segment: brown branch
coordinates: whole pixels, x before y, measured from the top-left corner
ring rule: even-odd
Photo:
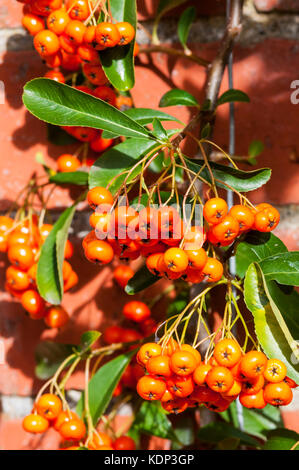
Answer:
[[[165,46],[155,45],[151,45],[146,47],[140,48],[139,53],[144,53],[149,54],[155,52],[159,52],[178,57],[184,58],[205,67],[211,66],[210,62],[192,53],[187,53],[183,50],[181,50]]]
[[[208,73],[206,85],[205,98],[202,108],[197,115],[194,116],[188,124],[176,138],[171,142],[175,147],[179,146],[183,139],[199,125],[202,129],[208,122],[213,127],[215,120],[215,110],[217,106],[217,100],[225,69],[228,62],[229,56],[232,50],[236,40],[240,33],[242,28],[242,14],[243,0],[232,0],[229,18],[226,26],[226,30],[216,57],[208,68]]]

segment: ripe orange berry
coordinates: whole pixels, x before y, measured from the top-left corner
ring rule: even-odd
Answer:
[[[105,85],[108,81],[108,80],[106,76],[102,67],[98,65],[87,64],[83,64],[82,68],[83,72],[86,77],[90,82],[91,83],[98,86],[101,85]]]
[[[206,383],[213,391],[218,392],[224,393],[228,391],[232,387],[234,382],[234,378],[230,370],[225,367],[220,366],[216,366],[211,369],[208,373],[206,377]]]
[[[120,41],[121,39],[121,35],[119,31],[115,25],[111,23],[106,22],[102,22],[97,25],[96,32],[96,40],[99,45],[105,47],[113,47],[117,45]]]
[[[172,373],[172,371],[170,367],[170,360],[169,356],[163,355],[159,355],[161,356],[156,356],[149,359],[146,364],[146,368],[149,373],[149,374],[160,377],[171,377]]]
[[[128,436],[121,436],[115,440],[113,444],[113,448],[116,450],[135,450],[136,448],[136,446],[134,440]]]
[[[83,43],[78,47],[77,52],[78,55],[83,63],[85,63],[95,65],[100,65],[100,59],[97,51],[91,46],[87,45]]]
[[[41,56],[41,57],[45,57],[53,55],[59,51],[60,45],[59,40],[57,36],[54,32],[47,30],[43,30],[41,31],[35,35],[34,40],[34,46],[37,51]]]
[[[266,402],[274,406],[285,406],[292,402],[293,395],[292,391],[288,384],[282,381],[277,383],[268,383],[264,389],[264,398]]]
[[[138,362],[144,365],[146,365],[149,360],[149,359],[160,356],[162,352],[162,349],[160,345],[155,343],[144,343],[140,348],[138,352],[137,357]]]
[[[207,277],[208,282],[216,282],[221,279],[221,278],[223,274],[223,267],[220,261],[216,260],[218,259],[208,257],[207,261],[202,271],[203,275]]]
[[[13,219],[7,216],[0,216],[0,230],[1,232],[5,232],[9,230],[13,227],[14,222]]]
[[[93,92],[94,96],[95,96],[103,101],[104,101],[113,106],[116,106],[116,95],[114,91],[110,87],[103,85],[102,86],[98,86]]]
[[[273,207],[269,207],[271,208],[267,208],[262,211],[258,212],[255,216],[254,227],[255,229],[261,232],[269,232],[275,229],[277,226],[280,220],[280,215],[278,211],[278,210]]]
[[[254,378],[246,378],[246,379],[242,381],[242,391],[247,394],[255,394],[260,391],[263,387],[265,382],[263,375],[259,375],[258,377]]]
[[[87,198],[88,203],[92,209],[96,209],[99,206],[103,206],[103,210],[109,210],[113,204],[114,200],[112,195],[110,191],[103,187],[98,187],[93,188],[88,191]]]
[[[30,286],[30,280],[27,273],[13,266],[9,266],[7,270],[6,271],[6,276],[7,282],[13,289],[18,291],[22,291],[26,289]]]
[[[236,220],[238,221],[239,225],[239,231],[242,232],[246,231],[250,229],[251,229],[254,223],[254,215],[251,210],[247,207],[243,205],[235,205],[230,209],[229,214],[231,216]]]
[[[188,266],[188,261],[189,263],[188,257],[184,250],[179,248],[174,247],[167,250],[164,254],[164,261],[166,265],[167,269],[168,269],[172,272],[177,273],[181,273],[185,271]]]
[[[208,259],[207,255],[204,249],[202,248],[201,248],[197,250],[186,250],[185,248],[185,252],[188,258],[188,263],[189,267],[195,269],[199,270],[203,269]]]
[[[74,248],[72,243],[68,240],[66,240],[66,242],[64,252],[64,257],[65,259],[69,259],[73,256],[74,252]]]
[[[44,76],[44,78],[48,78],[61,83],[65,83],[65,79],[63,74],[61,72],[52,70],[50,71],[48,71]]]
[[[123,266],[119,266],[114,270],[113,274],[114,280],[118,283],[120,287],[125,288],[129,281],[134,275],[135,274],[131,267],[130,266],[126,266],[122,265]]]
[[[177,414],[181,413],[187,409],[189,405],[188,400],[187,400],[183,398],[174,398],[176,399],[165,402],[162,403],[162,406],[167,412]]]
[[[205,383],[207,374],[212,368],[212,366],[208,364],[201,364],[197,366],[193,373],[193,378],[194,382],[198,385],[202,385]]]
[[[154,377],[150,375],[147,375],[140,378],[137,384],[137,392],[143,399],[148,400],[157,400],[161,399],[166,390],[166,385],[164,381],[160,379]]]
[[[60,398],[53,394],[49,393],[45,394],[43,394],[36,403],[35,405],[37,413],[41,416],[42,416],[48,420],[52,421],[52,420],[56,419],[62,410],[62,403]]]
[[[71,2],[69,2],[70,6],[68,7],[68,11],[71,18],[75,20],[84,21],[90,16],[91,12],[91,10],[89,6],[89,2],[86,0],[71,0]]]
[[[78,420],[79,418],[77,414],[69,410],[65,411],[61,411],[58,415],[53,424],[54,429],[58,432],[62,424],[71,420]]]
[[[77,170],[81,165],[81,163],[79,159],[75,156],[68,154],[63,154],[58,158],[57,163],[58,170],[61,172],[73,172]]]
[[[22,21],[22,25],[30,34],[34,36],[45,28],[44,23],[44,21],[37,15],[30,13],[28,13],[23,16]]]
[[[184,344],[179,348],[183,351],[187,351],[192,354],[195,358],[197,365],[198,366],[201,362],[201,356],[198,350],[192,347],[192,346],[188,344]]]
[[[26,270],[30,268],[34,262],[34,254],[32,248],[24,244],[18,243],[11,245],[8,250],[8,258],[11,263],[19,268],[23,270]]]
[[[84,438],[84,437],[86,433],[86,429],[85,425],[83,421],[79,419],[72,419],[66,422],[65,422],[60,426],[59,431],[59,432],[64,439],[69,440],[75,441],[79,441]]]
[[[76,20],[71,20],[66,26],[64,34],[70,39],[73,44],[77,46],[81,44],[82,44],[84,36],[86,30],[86,26],[80,21]]]
[[[22,425],[23,429],[27,432],[34,433],[34,434],[43,433],[49,428],[49,424],[48,420],[44,418],[44,417],[37,414],[30,414],[23,419]]]
[[[177,375],[181,376],[185,376],[189,375],[193,373],[197,365],[197,361],[194,355],[190,352],[182,350],[178,350],[173,353],[170,358],[170,367],[173,372]]]
[[[108,264],[113,260],[114,254],[113,250],[110,244],[104,241],[100,240],[94,240],[96,241],[91,241],[87,246],[85,252],[86,257],[92,262],[102,264]]]
[[[54,11],[48,16],[47,21],[47,25],[48,29],[58,35],[61,35],[65,30],[67,25],[70,21],[70,17],[64,9],[59,9],[61,10],[56,10]]]
[[[151,315],[151,312],[147,305],[143,302],[139,301],[131,301],[127,303],[126,303],[123,309],[123,314],[127,319],[132,320],[136,322],[141,322],[147,318]]]
[[[267,404],[264,398],[264,395],[263,390],[261,390],[255,394],[249,395],[243,392],[240,393],[239,398],[241,404],[245,407],[251,409],[249,408],[259,409],[263,409],[266,405]]]
[[[224,199],[216,197],[217,198],[212,198],[207,201],[204,206],[203,211],[203,215],[205,219],[208,223],[213,225],[221,222],[227,214],[228,210],[228,207],[226,202]]]
[[[240,381],[236,380],[234,380],[234,382],[231,388],[226,392],[221,395],[225,398],[237,397],[240,393],[242,389],[242,384]]]
[[[32,319],[36,319],[37,320],[43,318],[45,314],[45,303],[44,301],[37,291],[33,290],[27,290],[22,294],[21,301],[23,307],[29,314]]]
[[[97,431],[93,433],[92,438],[89,440],[88,444],[88,448],[94,450],[98,450],[102,448],[103,446],[107,446],[112,448],[113,442],[112,444],[112,440],[106,433]]]
[[[220,243],[226,243],[231,242],[236,238],[239,233],[239,222],[231,216],[227,214],[218,224],[213,226],[211,230],[211,233],[214,238]]]
[[[45,315],[44,320],[47,326],[51,328],[60,328],[67,324],[69,320],[69,316],[65,309],[63,307],[59,306],[53,306],[48,308]]]
[[[166,383],[167,387],[173,395],[180,398],[184,398],[189,397],[194,390],[194,384],[193,380],[191,376],[173,376],[168,379],[167,379]]]
[[[134,39],[135,35],[135,30],[133,26],[130,23],[126,22],[120,22],[115,25],[120,35],[120,39],[118,43],[118,45],[126,45],[128,44]]]
[[[287,373],[287,369],[284,363],[278,359],[268,359],[265,370],[264,371],[264,377],[268,382],[275,383],[283,381],[285,378]]]
[[[214,356],[218,364],[222,366],[228,367],[232,367],[238,363],[241,359],[242,353],[241,349],[239,345],[235,340],[229,339],[223,339],[216,344],[214,351]]]
[[[89,44],[90,44],[94,43],[95,39],[96,26],[94,25],[90,26],[87,26],[86,30],[85,31],[83,41],[84,39],[84,43]]]
[[[259,351],[250,351],[244,355],[240,362],[240,372],[246,377],[251,378],[255,378],[262,374],[266,368],[267,360],[265,354]]]

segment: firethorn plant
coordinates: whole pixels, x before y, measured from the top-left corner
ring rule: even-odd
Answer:
[[[120,307],[120,319],[102,331],[102,345],[94,346],[101,332],[83,332],[80,344],[63,354],[64,359],[52,377],[44,371],[48,379],[36,398],[32,413],[24,418],[23,427],[28,432],[43,433],[52,425],[68,449],[131,450],[139,446],[141,433],[165,436],[182,447],[175,424],[167,414],[179,414],[188,409],[196,427],[198,413],[204,407],[219,414],[219,421],[241,426],[231,415],[256,416],[257,410],[277,421],[277,407],[290,404],[299,378],[298,331],[295,313],[299,297],[293,286],[299,286],[299,252],[290,252],[272,232],[279,224],[280,212],[268,202],[253,204],[246,194],[267,184],[272,172],[267,168],[248,170],[261,150],[260,142],[253,142],[246,157],[238,157],[223,150],[212,137],[218,106],[236,101],[249,102],[248,96],[240,90],[229,90],[219,97],[222,76],[242,20],[242,0],[231,1],[226,35],[217,57],[209,61],[193,53],[187,45],[189,29],[197,13],[192,6],[183,11],[178,23],[178,33],[183,49],[169,48],[160,44],[157,32],[160,18],[177,2],[161,1],[148,46],[139,48],[136,42],[136,9],[134,0],[28,0],[24,2],[23,25],[33,37],[34,46],[49,70],[44,77],[29,82],[24,89],[23,101],[29,111],[49,125],[49,135],[53,142],[81,142],[75,153],[61,153],[54,170],[38,157],[46,172],[42,180],[32,179],[21,195],[25,201],[13,218],[8,215],[0,218],[0,250],[6,253],[11,264],[7,271],[6,289],[19,299],[32,319],[43,319],[48,327],[64,328],[69,318],[61,303],[63,292],[74,286],[79,280],[68,261],[75,250],[66,237],[78,203],[85,200],[90,212],[90,227],[82,242],[86,259],[100,267],[113,264],[113,279],[118,289],[137,296]],[[187,60],[207,69],[206,99],[201,103],[186,90],[170,89],[160,100],[160,107],[184,105],[193,107],[195,114],[189,123],[183,123],[175,117],[159,110],[134,107],[130,91],[134,85],[134,64],[139,55],[159,52]],[[48,200],[56,186],[77,185],[81,194],[71,207],[67,208],[53,226],[44,222]],[[85,388],[75,411],[70,410],[65,391],[68,381],[81,362],[85,364]],[[113,430],[113,419],[119,408],[126,402],[133,404],[134,419],[130,430]],[[257,433],[247,425],[239,441],[249,447],[262,447],[266,434]],[[155,312],[160,299],[170,304],[162,317]],[[213,321],[213,302],[217,296],[221,320]],[[155,297],[143,290],[156,283],[159,292]],[[190,153],[184,141],[191,141],[197,152]],[[41,211],[34,209],[34,198],[40,198]],[[201,441],[193,437],[190,445],[201,448]],[[228,204],[227,193],[233,194],[234,204]],[[51,188],[45,201],[44,190]],[[153,428],[147,428],[152,416]],[[224,438],[231,437],[226,428]]]

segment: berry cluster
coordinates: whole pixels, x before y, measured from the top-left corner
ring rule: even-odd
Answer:
[[[56,328],[64,326],[69,321],[69,316],[63,307],[47,304],[43,299],[38,292],[36,283],[37,269],[37,264],[41,248],[44,242],[52,229],[53,225],[47,224],[39,225],[37,215],[22,220],[15,220],[8,216],[0,216],[0,252],[7,253],[8,259],[11,264],[6,271],[6,280],[5,287],[7,291],[15,297],[20,299],[22,305],[31,318],[35,320],[43,319],[48,327]],[[64,291],[67,291],[77,284],[78,280],[78,276],[67,259],[71,258],[74,250],[71,242],[67,240],[65,248],[63,268]]]
[[[216,345],[212,355],[207,362],[202,362],[200,352],[188,344],[179,345],[174,339],[170,339],[163,350],[161,344],[147,343],[140,347],[137,357],[138,362],[145,368],[146,374],[138,380],[137,391],[142,398],[148,400],[160,400],[163,407],[166,411],[173,413],[183,412],[187,408],[202,405],[215,412],[223,412],[228,408],[231,402],[238,398],[244,407],[262,409],[268,404],[275,406],[286,406],[292,401],[293,394],[291,389],[298,386],[292,379],[288,378],[285,364],[277,359],[268,359],[262,351],[253,350],[243,354],[239,345],[234,339],[222,339]]]
[[[84,421],[80,419],[78,415],[68,409],[63,411],[63,405],[61,399],[56,395],[51,393],[47,393],[40,396],[35,403],[31,414],[30,414],[23,419],[23,429],[27,432],[35,434],[44,433],[50,427],[54,428],[60,435],[62,439],[70,444],[62,448],[62,450],[76,450],[80,447],[79,443],[83,441],[86,436],[86,427]],[[87,439],[86,443],[88,450],[135,450],[135,443],[129,436],[121,436],[113,441],[108,434],[95,430],[90,438]]]
[[[194,226],[188,228],[175,208],[171,206],[162,206],[158,209],[147,207],[138,212],[131,206],[120,206],[112,210],[114,202],[113,195],[104,187],[95,187],[88,192],[87,200],[91,208],[95,210],[90,217],[90,224],[94,230],[89,233],[82,242],[86,256],[90,261],[102,264],[107,264],[111,262],[115,255],[122,259],[131,260],[143,255],[146,259],[146,265],[151,273],[172,280],[180,278],[188,282],[197,283],[204,281],[213,282],[220,280],[223,274],[223,265],[217,258],[208,256],[209,245],[228,246],[241,234],[252,229],[264,232],[272,230],[276,227],[279,221],[279,212],[269,204],[261,204],[251,209],[244,205],[234,205],[228,213],[227,203],[220,197],[209,199],[203,207],[204,227]]]

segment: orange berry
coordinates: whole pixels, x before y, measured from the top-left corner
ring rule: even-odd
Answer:
[[[23,419],[22,425],[23,429],[27,432],[34,433],[34,434],[43,433],[49,428],[49,424],[48,420],[44,418],[44,417],[37,414],[30,414]]]

